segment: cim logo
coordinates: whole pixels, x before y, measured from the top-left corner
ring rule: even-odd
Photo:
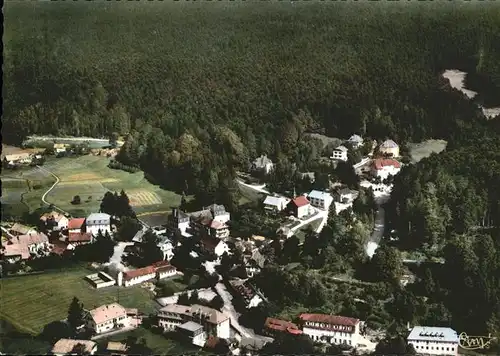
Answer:
[[[469,336],[463,331],[459,336],[459,344],[463,349],[468,350],[473,350],[486,349],[490,348],[492,341],[496,339],[496,337],[492,337],[490,333],[488,336]]]

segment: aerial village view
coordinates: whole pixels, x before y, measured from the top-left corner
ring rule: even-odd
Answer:
[[[5,1],[5,15],[1,172],[0,355],[371,355],[500,355],[500,66],[500,3],[325,1],[186,1],[87,2]]]

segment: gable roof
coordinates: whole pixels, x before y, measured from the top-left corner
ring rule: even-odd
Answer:
[[[213,324],[219,324],[229,319],[229,317],[222,313],[214,309],[204,306],[196,304],[190,306],[186,306],[177,304],[170,304],[160,309],[161,313],[162,312],[185,315],[195,318],[199,319],[204,317],[206,321],[207,321]]]
[[[335,150],[345,152],[349,151],[348,150],[345,146],[342,145],[337,147],[333,150]]]
[[[21,259],[28,259],[30,256],[29,250],[27,245],[23,244],[4,244],[3,247],[3,253],[5,257],[8,257],[21,256]]]
[[[348,317],[324,314],[316,314],[304,313],[299,316],[300,320],[313,322],[324,323],[333,325],[348,326],[355,326],[360,322],[359,319],[352,318]]]
[[[85,233],[77,232],[75,233],[69,233],[68,240],[68,242],[90,242],[92,239],[92,234],[88,233]]]
[[[310,204],[309,200],[304,196],[299,196],[292,200],[292,202],[296,207],[300,207],[305,206]]]
[[[54,211],[52,211],[52,212],[41,215],[40,220],[44,221],[45,222],[48,220],[52,219],[57,222],[59,222],[61,219],[66,218],[64,215],[58,212]]]
[[[392,166],[395,168],[401,168],[401,164],[397,161],[393,159],[384,159],[380,158],[373,161],[373,166],[374,166],[376,170],[380,170],[387,166]]]
[[[35,230],[25,225],[19,223],[15,223],[10,229],[10,231],[13,231],[22,234],[27,234],[31,231],[33,231]]]
[[[74,219],[70,219],[68,223],[68,229],[81,229],[85,221],[85,218],[72,218]]]
[[[389,139],[385,141],[379,146],[382,148],[395,148],[400,147],[391,139]]]
[[[450,328],[442,327],[416,326],[411,330],[407,340],[441,341],[439,342],[455,342],[455,343],[459,341],[459,337],[456,331]]]
[[[289,332],[295,334],[302,334],[302,332],[298,327],[297,325],[291,322],[283,320],[268,317],[265,322],[264,326],[269,329],[282,332]]]
[[[49,241],[48,236],[43,233],[38,233],[22,235],[18,236],[11,239],[11,242],[15,244],[21,244],[28,245],[44,243],[48,243]]]
[[[113,304],[104,305],[95,309],[89,311],[90,315],[96,324],[101,324],[105,322],[110,321],[120,316],[126,316],[126,309],[118,303],[111,303]]]
[[[281,197],[271,196],[267,196],[264,201],[263,204],[268,205],[280,207],[284,204],[286,205],[287,204],[289,200],[285,198]]]
[[[152,266],[149,266],[145,267],[134,270],[123,272],[123,279],[127,281],[138,277],[147,275],[154,274],[156,273],[155,268]]]
[[[204,247],[205,248],[210,251],[214,251],[219,244],[222,243],[223,243],[223,241],[217,238],[209,237],[204,237],[200,241]]]
[[[325,200],[325,201],[332,198],[330,194],[324,191],[312,190],[308,195],[309,198],[312,198],[321,200]]]
[[[111,217],[109,214],[103,213],[92,213],[87,217],[86,222],[87,225],[91,224],[91,225],[103,223],[106,224],[110,222]]]
[[[96,342],[89,340],[66,339],[59,339],[55,344],[52,349],[52,353],[57,354],[68,354],[72,352],[76,345],[80,344],[84,346],[86,352],[91,353],[96,346]]]

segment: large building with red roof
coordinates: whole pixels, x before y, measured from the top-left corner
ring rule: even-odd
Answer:
[[[301,218],[310,214],[311,205],[310,204],[309,200],[304,196],[299,196],[295,198],[288,204],[288,209],[295,217],[300,218]]]
[[[160,261],[150,266],[118,273],[117,284],[121,286],[127,287],[145,282],[155,279],[161,279],[170,277],[175,276],[177,272],[176,268],[166,261]]]
[[[359,319],[341,316],[322,314],[314,314],[304,313],[299,316],[301,323],[303,333],[308,336],[314,341],[335,344],[346,344],[353,347],[357,347],[360,342],[360,327],[361,323]]]
[[[265,333],[270,336],[274,337],[278,334],[283,333],[287,333],[295,335],[299,335],[303,333],[296,324],[288,321],[268,317],[265,322],[264,327]]]
[[[380,177],[381,179],[385,179],[391,175],[393,176],[399,173],[401,169],[401,163],[394,159],[388,159],[380,158],[372,161],[371,172],[374,177]]]

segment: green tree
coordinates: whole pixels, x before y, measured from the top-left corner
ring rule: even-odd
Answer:
[[[67,321],[72,330],[76,332],[77,328],[84,324],[84,312],[83,305],[79,300],[77,297],[74,297],[69,307],[68,312]]]

